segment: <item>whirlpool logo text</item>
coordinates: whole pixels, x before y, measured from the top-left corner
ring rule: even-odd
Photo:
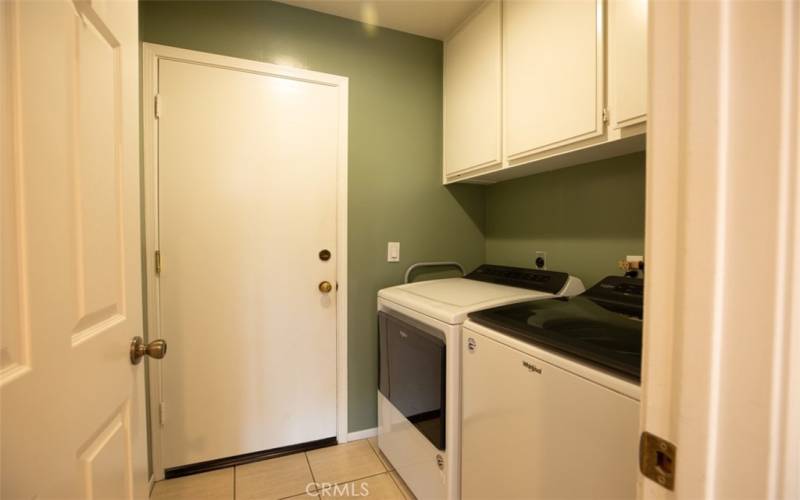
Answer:
[[[526,361],[522,361],[523,366],[529,370],[530,372],[540,374],[542,373],[542,369],[533,364]]]

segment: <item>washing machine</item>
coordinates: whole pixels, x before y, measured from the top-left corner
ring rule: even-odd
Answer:
[[[524,498],[537,499],[562,498],[635,499],[638,473],[638,452],[642,339],[643,283],[638,279],[609,276],[579,296],[520,303],[474,312],[463,328],[462,381],[462,499],[467,500]]]
[[[566,273],[492,265],[483,265],[461,278],[440,279],[406,284],[383,289],[378,292],[379,345],[378,446],[416,496],[421,499],[460,499],[461,374],[461,337],[462,325],[470,312],[510,304],[576,295],[584,290],[581,280]]]

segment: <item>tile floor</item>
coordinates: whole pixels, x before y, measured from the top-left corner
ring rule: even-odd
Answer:
[[[322,500],[326,498],[367,498],[385,500],[416,500],[389,462],[378,449],[376,437],[345,444],[214,471],[163,481],[156,483],[151,495],[151,500],[253,500],[315,498]]]

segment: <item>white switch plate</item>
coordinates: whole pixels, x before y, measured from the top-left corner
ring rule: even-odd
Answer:
[[[399,262],[400,258],[400,242],[388,242],[387,247],[387,262]]]

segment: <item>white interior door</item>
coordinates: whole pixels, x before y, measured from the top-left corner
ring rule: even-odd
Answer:
[[[162,384],[165,418],[163,424],[163,467],[168,468],[334,437],[337,433],[337,325],[337,172],[340,156],[342,93],[338,86],[297,77],[184,60],[160,59],[157,66],[158,102],[158,212],[161,265],[159,280],[161,334],[170,343],[170,356],[163,365]],[[333,285],[327,294],[318,288],[322,281]],[[328,261],[319,257],[322,250],[331,252]]]
[[[647,223],[645,253],[647,257],[642,384],[642,428],[675,444],[674,491],[662,487],[658,481],[641,477],[639,499],[719,498],[800,499],[800,234],[800,3],[789,0],[780,2],[651,2],[647,171]]]
[[[138,46],[137,5],[133,2],[12,2],[0,2],[2,81],[2,148],[2,335],[0,347],[1,437],[0,498],[138,498],[147,497],[147,474],[143,366],[130,364],[129,342],[142,331],[138,135]]]

